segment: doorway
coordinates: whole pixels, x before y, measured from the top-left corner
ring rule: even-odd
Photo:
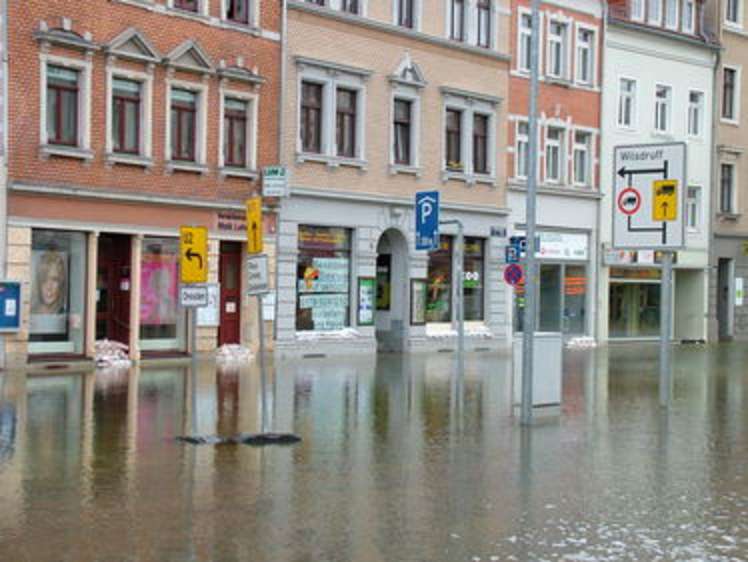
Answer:
[[[378,350],[382,352],[400,352],[404,350],[409,321],[409,300],[408,295],[409,285],[407,241],[402,233],[394,229],[388,229],[381,235],[377,247],[376,283],[377,287],[375,318],[376,334]]]
[[[241,268],[242,246],[241,242],[221,242],[219,264],[220,300],[220,323],[218,333],[219,345],[232,344],[239,344],[241,336]]]
[[[717,285],[717,308],[718,338],[722,341],[732,339],[733,331],[732,306],[731,308],[732,292],[731,283],[733,267],[732,259],[726,258],[719,258],[718,262]]]
[[[107,339],[126,344],[129,344],[130,325],[131,252],[131,239],[129,235],[109,234],[101,234],[98,239],[96,305],[96,340]]]

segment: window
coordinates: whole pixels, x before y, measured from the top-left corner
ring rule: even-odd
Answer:
[[[645,3],[644,5],[645,0],[631,0],[631,8],[630,6],[631,14],[631,18],[635,20],[639,20],[640,21],[644,19],[644,11]]]
[[[531,14],[521,13],[519,20],[519,70],[529,72],[531,63],[531,48],[532,26],[532,19]]]
[[[250,0],[225,0],[225,11],[226,9],[225,19],[236,23],[245,24],[245,25],[250,23]]]
[[[677,29],[678,25],[678,6],[679,0],[665,0],[665,25],[672,29]]]
[[[338,330],[350,325],[349,302],[349,289],[351,245],[351,231],[344,228],[300,225],[298,232],[297,290],[296,330],[328,331]]]
[[[662,23],[662,0],[647,0],[648,4],[648,19],[649,23],[658,25]]]
[[[577,44],[576,77],[578,82],[585,84],[593,84],[594,62],[593,54],[594,52],[594,32],[587,29],[578,29]]]
[[[174,7],[183,10],[197,13],[199,10],[198,0],[173,0]]]
[[[574,135],[573,162],[574,183],[578,185],[583,185],[587,186],[591,184],[591,177],[590,166],[591,160],[590,156],[591,150],[591,133],[583,132],[576,131]]]
[[[683,0],[682,27],[682,31],[688,33],[693,33],[695,30],[695,0]]]
[[[566,59],[567,25],[551,20],[549,28],[549,45],[548,74],[553,77],[560,78],[566,77]]]
[[[359,14],[359,4],[358,0],[341,0],[340,8],[343,11],[355,14]]]
[[[171,156],[172,160],[196,161],[196,136],[197,114],[197,102],[198,94],[188,90],[173,88],[171,92]]]
[[[47,126],[47,139],[49,144],[53,144],[74,146],[78,145],[78,126],[79,88],[79,71],[58,66],[48,65],[47,70],[47,102],[46,106]]]
[[[726,0],[725,7],[725,20],[730,23],[737,25],[741,25],[741,8],[740,4],[741,0]]]
[[[689,186],[687,191],[686,210],[686,220],[687,228],[691,231],[698,231],[700,227],[700,187]]]
[[[564,152],[562,147],[564,130],[558,127],[547,127],[545,156],[546,162],[546,182],[558,183],[562,181],[562,173],[563,167],[562,156]]]
[[[308,82],[302,82],[301,119],[300,128],[302,151],[313,153],[321,153],[322,115],[322,93],[323,89],[322,85]]]
[[[484,240],[479,238],[465,237],[464,242],[463,278],[464,310],[464,319],[467,321],[479,321],[484,319]]]
[[[633,127],[634,123],[636,102],[636,81],[631,79],[621,78],[619,84],[618,122],[618,125],[622,127]]]
[[[729,214],[734,213],[734,186],[735,178],[734,176],[734,164],[723,163],[721,166],[720,189],[720,195],[719,208],[720,212]]]
[[[246,101],[230,98],[226,98],[224,102],[224,125],[223,129],[224,165],[234,167],[247,167],[247,113],[248,105]]]
[[[465,38],[465,0],[450,0],[451,4],[450,10],[451,34],[451,39],[459,41],[463,41]]]
[[[114,78],[112,82],[112,148],[114,152],[140,154],[140,124],[141,102],[141,83],[136,81]]]
[[[406,100],[396,99],[394,103],[394,160],[395,164],[404,165],[412,165],[411,145],[412,123],[412,110],[413,102]]]
[[[446,114],[446,168],[449,170],[463,171],[462,152],[461,148],[462,122],[462,112],[454,109],[447,109]]]
[[[737,71],[735,68],[723,67],[723,88],[722,111],[722,118],[729,120],[737,120]]]
[[[478,0],[477,7],[477,15],[478,27],[477,42],[478,46],[488,48],[491,44],[491,8],[489,0]]]
[[[449,322],[451,318],[452,256],[453,250],[452,237],[441,235],[439,249],[429,253],[427,280],[428,285],[427,289],[426,322]]]
[[[669,129],[669,124],[671,92],[671,88],[667,86],[656,85],[655,114],[655,130],[659,132],[667,132]]]
[[[337,155],[352,158],[356,156],[356,129],[357,95],[356,91],[342,88],[338,88],[336,98],[337,102],[336,125],[336,137]]]
[[[517,178],[525,179],[528,177],[529,161],[529,126],[527,122],[521,121],[517,123],[515,149],[515,174]]]
[[[696,137],[701,136],[702,130],[703,101],[704,97],[703,93],[694,91],[689,91],[688,124],[688,135]]]
[[[489,118],[487,115],[474,114],[473,119],[473,172],[479,174],[489,174],[488,153],[488,140]]]
[[[402,27],[414,28],[414,2],[417,0],[397,0],[397,24]]]

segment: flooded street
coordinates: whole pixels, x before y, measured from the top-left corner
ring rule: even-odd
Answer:
[[[259,431],[261,391],[257,369],[217,372],[213,364],[203,363],[196,377],[184,366],[134,369],[123,374],[0,374],[0,559],[4,561],[301,561],[710,560],[748,560],[748,345],[674,348],[675,404],[669,415],[657,406],[657,346],[622,345],[594,351],[566,351],[562,417],[523,431],[511,416],[510,367],[507,357],[479,353],[468,356],[464,381],[454,375],[454,357],[444,354],[275,362],[268,392],[272,430],[296,432],[304,441],[292,447],[253,448],[245,445],[195,446],[175,442],[175,436],[195,433],[227,435]]]

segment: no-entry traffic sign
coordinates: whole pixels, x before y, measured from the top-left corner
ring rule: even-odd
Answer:
[[[641,206],[641,195],[637,190],[631,187],[628,187],[620,192],[617,203],[620,212],[626,215],[633,216],[638,212]]]
[[[504,273],[504,279],[506,283],[512,286],[515,286],[521,283],[524,277],[523,270],[521,266],[517,264],[510,264],[505,268]]]

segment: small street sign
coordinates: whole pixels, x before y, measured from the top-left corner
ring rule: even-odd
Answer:
[[[248,241],[247,250],[249,254],[260,254],[263,250],[263,228],[262,205],[262,197],[254,197],[246,200],[247,232],[247,239]]]
[[[257,255],[248,256],[247,261],[247,291],[249,295],[261,295],[267,293],[270,289],[269,284],[268,259],[266,254],[259,254]]]
[[[208,272],[208,231],[206,227],[181,226],[180,231],[180,274],[181,282],[185,284],[196,283],[203,283],[207,282]]]
[[[517,264],[509,264],[504,270],[504,279],[506,283],[512,286],[516,286],[522,282],[524,278],[523,270],[521,266]]]
[[[180,285],[180,306],[190,308],[198,308],[208,306],[209,302],[209,291],[207,286],[201,285]]]
[[[505,263],[510,264],[514,264],[519,262],[521,258],[518,249],[514,246],[509,245],[505,247]]]
[[[268,166],[263,168],[262,177],[262,191],[264,197],[285,197],[288,193],[288,169],[283,166]]]
[[[686,143],[666,143],[619,146],[614,149],[613,232],[613,249],[626,249],[675,250],[685,247],[684,197],[678,195],[678,191],[686,185]]]
[[[439,191],[416,192],[415,206],[416,228],[416,250],[435,250],[439,248]]]
[[[21,324],[21,283],[14,281],[0,281],[0,332],[16,332],[20,330]]]

